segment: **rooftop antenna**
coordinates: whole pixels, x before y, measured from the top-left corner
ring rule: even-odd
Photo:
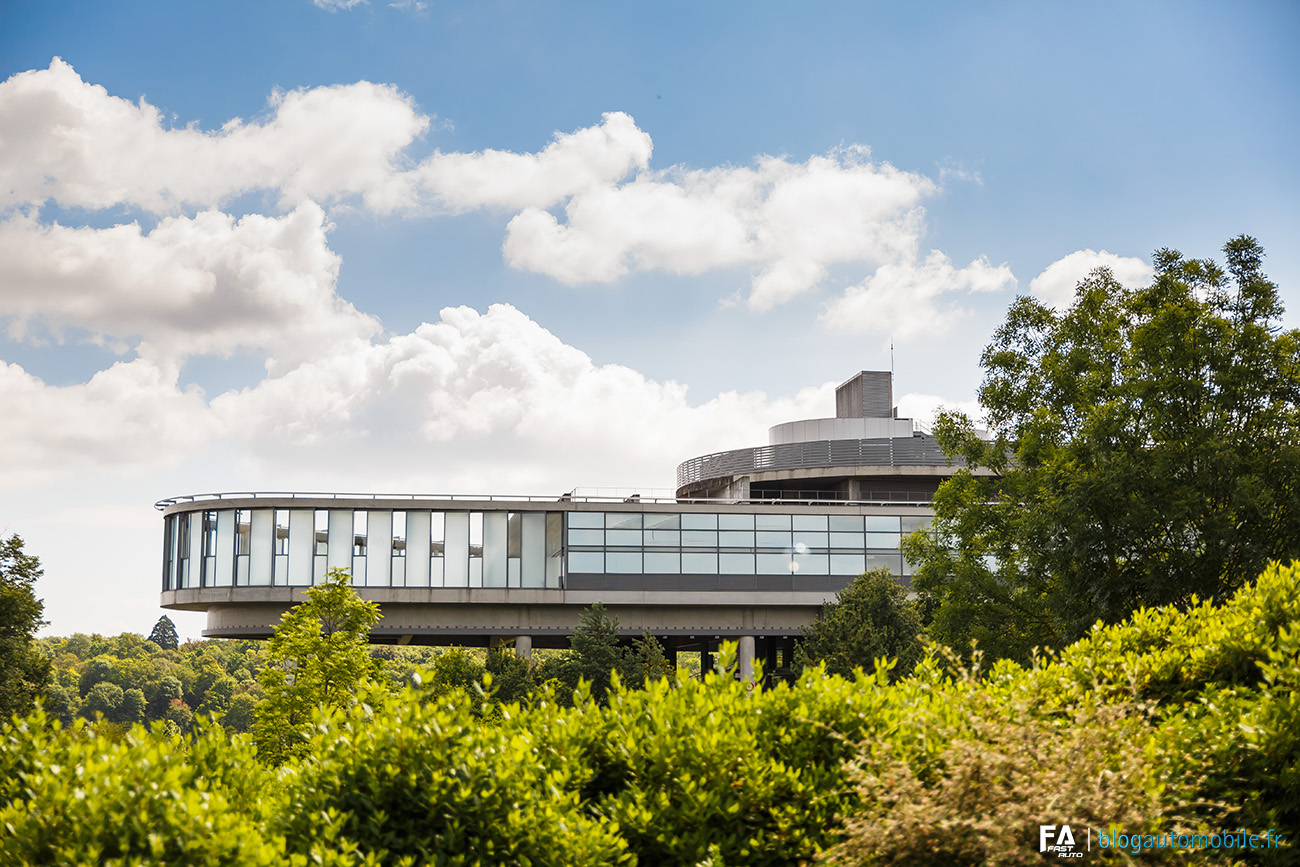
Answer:
[[[890,363],[891,383],[894,375],[894,344],[893,339],[891,334],[890,355]]]

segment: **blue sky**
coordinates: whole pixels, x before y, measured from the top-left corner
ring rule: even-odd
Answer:
[[[1096,263],[1136,283],[1157,246],[1209,257],[1238,232],[1258,237],[1287,306],[1300,310],[1300,172],[1293,152],[1300,120],[1299,8],[1293,3],[692,4],[436,3],[328,5],[282,3],[6,3],[0,14],[0,361],[4,362],[1,528],[23,535],[45,563],[49,632],[147,630],[156,616],[157,498],[200,490],[333,489],[556,493],[582,484],[671,488],[675,463],[699,452],[762,442],[770,423],[831,413],[830,388],[859,369],[888,367],[893,341],[898,399],[918,417],[940,404],[970,407],[980,380],[978,355],[1017,292],[1057,300]]]

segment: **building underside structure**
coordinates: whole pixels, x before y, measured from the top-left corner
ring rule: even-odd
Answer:
[[[566,647],[584,609],[599,601],[615,616],[628,639],[648,632],[660,639],[671,659],[680,649],[713,653],[721,640],[738,640],[743,671],[754,657],[767,660],[769,671],[788,666],[794,639],[836,593],[864,571],[884,567],[906,583],[912,570],[899,551],[900,538],[928,524],[930,494],[953,469],[929,436],[892,412],[889,373],[864,371],[837,389],[837,417],[775,425],[768,446],[700,456],[679,465],[677,496],[673,499],[232,493],[176,497],[157,504],[164,514],[162,604],[164,608],[206,611],[208,637],[263,638],[331,567],[349,569],[359,596],[380,604],[383,617],[370,636],[378,643],[490,646],[509,640],[524,654],[534,647]]]

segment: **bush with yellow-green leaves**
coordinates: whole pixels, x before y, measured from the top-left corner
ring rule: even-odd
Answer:
[[[887,667],[849,679],[811,672],[795,686],[750,691],[727,674],[612,691],[607,703],[535,692],[526,707],[506,703],[486,714],[487,696],[414,684],[400,692],[367,688],[347,707],[318,715],[307,731],[304,757],[272,770],[257,761],[249,738],[205,724],[189,736],[137,726],[115,740],[84,724],[65,730],[39,714],[11,722],[0,734],[0,864],[292,864],[767,865],[827,862],[842,864],[1039,864],[1038,824],[1050,823],[1132,832],[1188,829],[1296,832],[1300,814],[1300,568],[1273,566],[1225,605],[1142,611],[1026,668],[1003,661],[983,671],[933,648],[912,675],[890,685]],[[1115,863],[1297,863],[1295,842],[1281,850],[1091,855]]]

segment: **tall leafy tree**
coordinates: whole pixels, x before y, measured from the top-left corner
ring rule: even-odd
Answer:
[[[29,712],[37,698],[46,694],[50,680],[51,664],[38,650],[34,643],[34,634],[43,624],[43,602],[35,596],[34,584],[43,574],[38,557],[24,553],[24,541],[16,534],[0,543],[0,720],[9,718],[11,714]]]
[[[979,394],[993,438],[978,437],[970,420],[959,414],[941,415],[935,433],[948,453],[997,472],[995,478],[959,471],[935,494],[932,532],[915,534],[903,543],[935,638],[960,647],[975,639],[998,656],[1025,657],[1034,646],[1062,647],[1098,621],[1115,622],[1137,607],[1187,602],[1192,596],[1221,600],[1271,560],[1300,556],[1300,332],[1278,326],[1283,310],[1276,287],[1262,272],[1263,249],[1244,235],[1225,245],[1226,268],[1164,248],[1154,255],[1155,281],[1147,288],[1125,289],[1103,268],[1079,284],[1073,306],[1060,313],[1030,298],[1018,298],[981,358],[986,374]]]
[[[381,617],[378,604],[361,600],[350,586],[350,577],[346,570],[330,569],[324,582],[307,590],[307,600],[288,611],[277,626],[268,646],[269,663],[258,675],[266,699],[257,707],[254,731],[260,757],[269,764],[279,764],[304,752],[306,745],[306,730],[313,711],[317,706],[342,707],[350,703],[357,687],[375,673],[376,663],[369,654],[368,632]]]
[[[907,592],[890,573],[887,568],[864,573],[838,594],[835,601],[824,603],[820,618],[802,630],[802,639],[796,651],[796,663],[799,669],[821,661],[829,673],[850,676],[856,668],[871,670],[876,658],[890,658],[897,661],[890,674],[895,679],[910,673],[921,657],[923,624],[916,604],[907,598]]]
[[[619,645],[619,621],[616,615],[610,614],[602,603],[597,602],[582,612],[578,627],[570,639],[570,652],[557,667],[556,679],[573,689],[581,678],[591,685],[591,695],[599,701],[604,698],[610,687],[614,670],[625,683],[632,672],[624,648]]]
[[[166,650],[176,650],[179,645],[179,638],[174,624],[168,616],[164,615],[159,618],[147,640]]]

